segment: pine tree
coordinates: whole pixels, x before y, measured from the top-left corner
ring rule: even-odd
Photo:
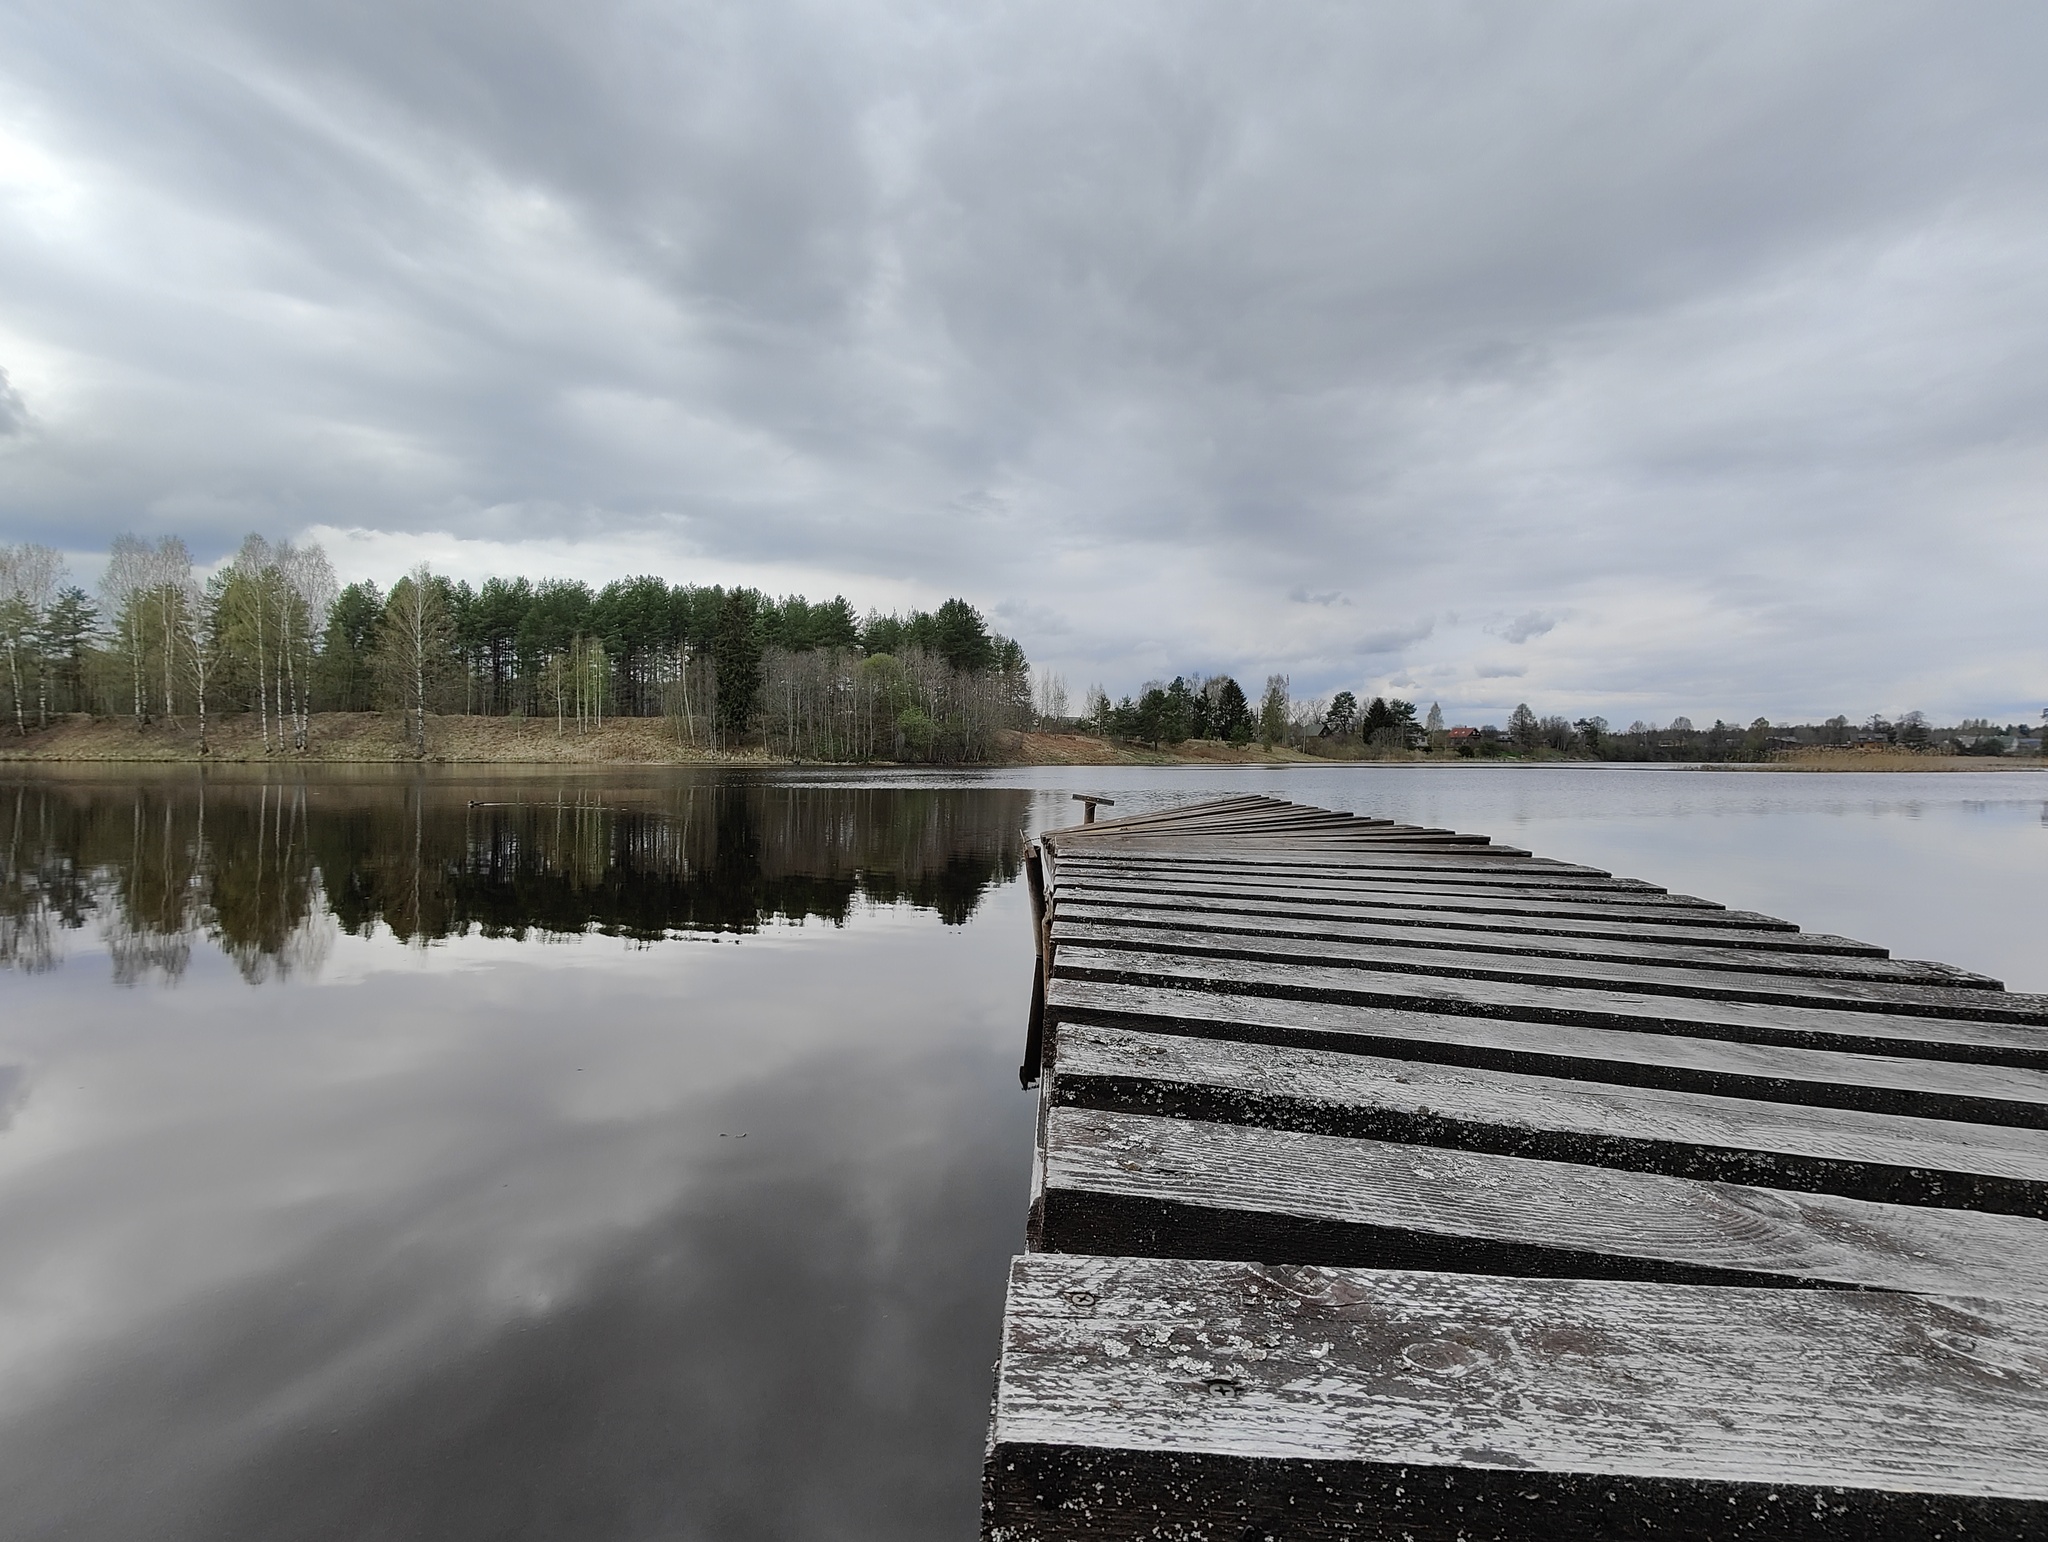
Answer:
[[[1355,695],[1346,689],[1338,692],[1330,704],[1322,726],[1322,734],[1327,737],[1341,737],[1350,733],[1356,724],[1357,704]]]
[[[1210,722],[1214,736],[1235,745],[1249,744],[1254,736],[1254,717],[1242,689],[1232,677],[1224,676],[1209,683],[1214,696]]]
[[[330,610],[315,676],[322,710],[358,712],[370,710],[375,697],[375,653],[378,629],[385,601],[375,583],[363,582],[343,588]]]
[[[44,666],[55,689],[56,711],[86,710],[85,657],[97,624],[97,610],[84,590],[74,585],[63,588],[45,617],[41,641]]]
[[[716,717],[721,728],[728,736],[744,733],[753,719],[759,694],[763,649],[757,626],[758,615],[750,591],[736,589],[727,594],[718,616],[712,647],[717,683]]]
[[[1532,752],[1537,748],[1541,734],[1541,723],[1526,703],[1517,705],[1510,717],[1508,729],[1510,740],[1525,752]]]

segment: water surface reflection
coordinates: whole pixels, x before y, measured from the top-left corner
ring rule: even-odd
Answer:
[[[766,780],[665,775],[638,781],[316,777],[288,783],[181,778],[20,780],[4,789],[8,973],[0,978],[0,1081],[9,1087],[0,1150],[0,1467],[11,1537],[180,1539],[960,1537],[971,1534],[1003,1270],[1021,1227],[1032,1106],[1014,1080],[1032,958],[1016,873],[1029,795],[1017,791],[783,787]]]
[[[117,981],[181,974],[199,934],[224,950],[251,981],[290,974],[325,954],[323,921],[365,938],[382,928],[401,941],[594,933],[650,941],[685,932],[753,932],[764,923],[814,917],[842,924],[857,903],[911,905],[962,925],[991,887],[1018,875],[1027,798],[1021,791],[786,786],[747,778],[670,777],[639,786],[569,781],[508,786],[426,774],[378,779],[269,781],[188,775],[121,784],[63,779],[18,781],[0,797],[0,963],[33,970],[52,967],[62,956],[63,934],[102,922]]]

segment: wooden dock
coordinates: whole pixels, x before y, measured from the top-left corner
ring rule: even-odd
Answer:
[[[1056,831],[1034,853],[1043,1012],[1028,1055],[1041,1097],[1027,1252],[1012,1265],[984,1485],[985,1538],[1391,1538],[2048,1538],[2048,997],[2011,994],[1988,978],[1454,833],[1242,796]]]

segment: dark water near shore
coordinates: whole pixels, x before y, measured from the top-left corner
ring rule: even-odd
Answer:
[[[0,781],[0,1497],[9,1538],[959,1538],[971,1535],[1004,1265],[1021,1240],[1032,1105],[1015,1081],[1032,970],[1020,857],[1037,826],[1074,819],[1069,789],[1109,791],[1124,810],[1241,789],[1461,827],[2002,976],[2017,988],[2048,989],[2048,781],[2025,775],[1769,776],[1605,769],[1225,770],[1068,769],[974,775],[434,774],[16,776]]]

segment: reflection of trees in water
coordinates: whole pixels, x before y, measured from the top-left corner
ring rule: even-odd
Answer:
[[[332,929],[321,901],[321,884],[308,831],[306,786],[298,782],[274,786],[266,783],[254,790],[254,797],[223,798],[217,789],[201,793],[200,840],[206,859],[206,919],[208,931],[251,983],[300,971],[316,972],[331,943]]]
[[[25,787],[16,787],[0,801],[0,818],[6,822],[6,840],[0,843],[0,967],[39,972],[56,966],[58,933],[82,927],[94,903],[71,855],[50,839],[46,801],[31,796]]]
[[[97,839],[85,846],[80,865],[92,872],[115,982],[132,985],[156,975],[170,980],[180,977],[190,961],[191,937],[202,901],[199,889],[204,820],[203,790],[197,802],[197,818],[170,798],[145,796],[139,788],[123,808],[112,803],[80,834],[108,839],[107,856],[96,855]],[[119,849],[125,812],[126,850]]]
[[[305,836],[303,801],[294,809],[290,790],[264,785],[222,790],[196,780],[117,787],[17,784],[0,803],[6,861],[0,880],[0,966],[46,968],[58,961],[58,936],[97,917],[117,984],[179,978],[189,965],[195,936],[205,932],[252,982],[317,963],[325,945],[318,877]]]
[[[766,922],[818,916],[838,924],[861,902],[918,905],[952,925],[966,921],[989,889],[1018,875],[1028,795],[1015,791],[786,786],[737,778],[618,789],[579,780],[491,787],[427,777],[399,783],[311,780],[220,781],[201,777],[130,784],[22,780],[0,792],[0,968],[49,969],[61,958],[61,934],[98,917],[120,983],[179,976],[189,964],[194,936],[205,933],[252,983],[319,967],[335,926],[366,936],[380,923],[401,940],[425,942],[474,930],[489,936],[601,933],[650,940],[683,931],[749,931]]]
[[[1015,877],[1021,864],[1026,795],[1014,792],[785,787],[730,780],[625,790],[564,783],[551,795],[466,799],[466,788],[427,783],[407,790],[403,805],[360,812],[373,823],[348,831],[348,851],[321,855],[331,903],[342,926],[361,933],[380,920],[401,938],[437,938],[471,929],[493,936],[594,931],[649,940],[680,931],[748,931],[767,921],[815,916],[842,922],[857,902],[908,903],[935,910],[947,923],[965,922],[989,887]],[[346,860],[348,881],[333,881]]]

